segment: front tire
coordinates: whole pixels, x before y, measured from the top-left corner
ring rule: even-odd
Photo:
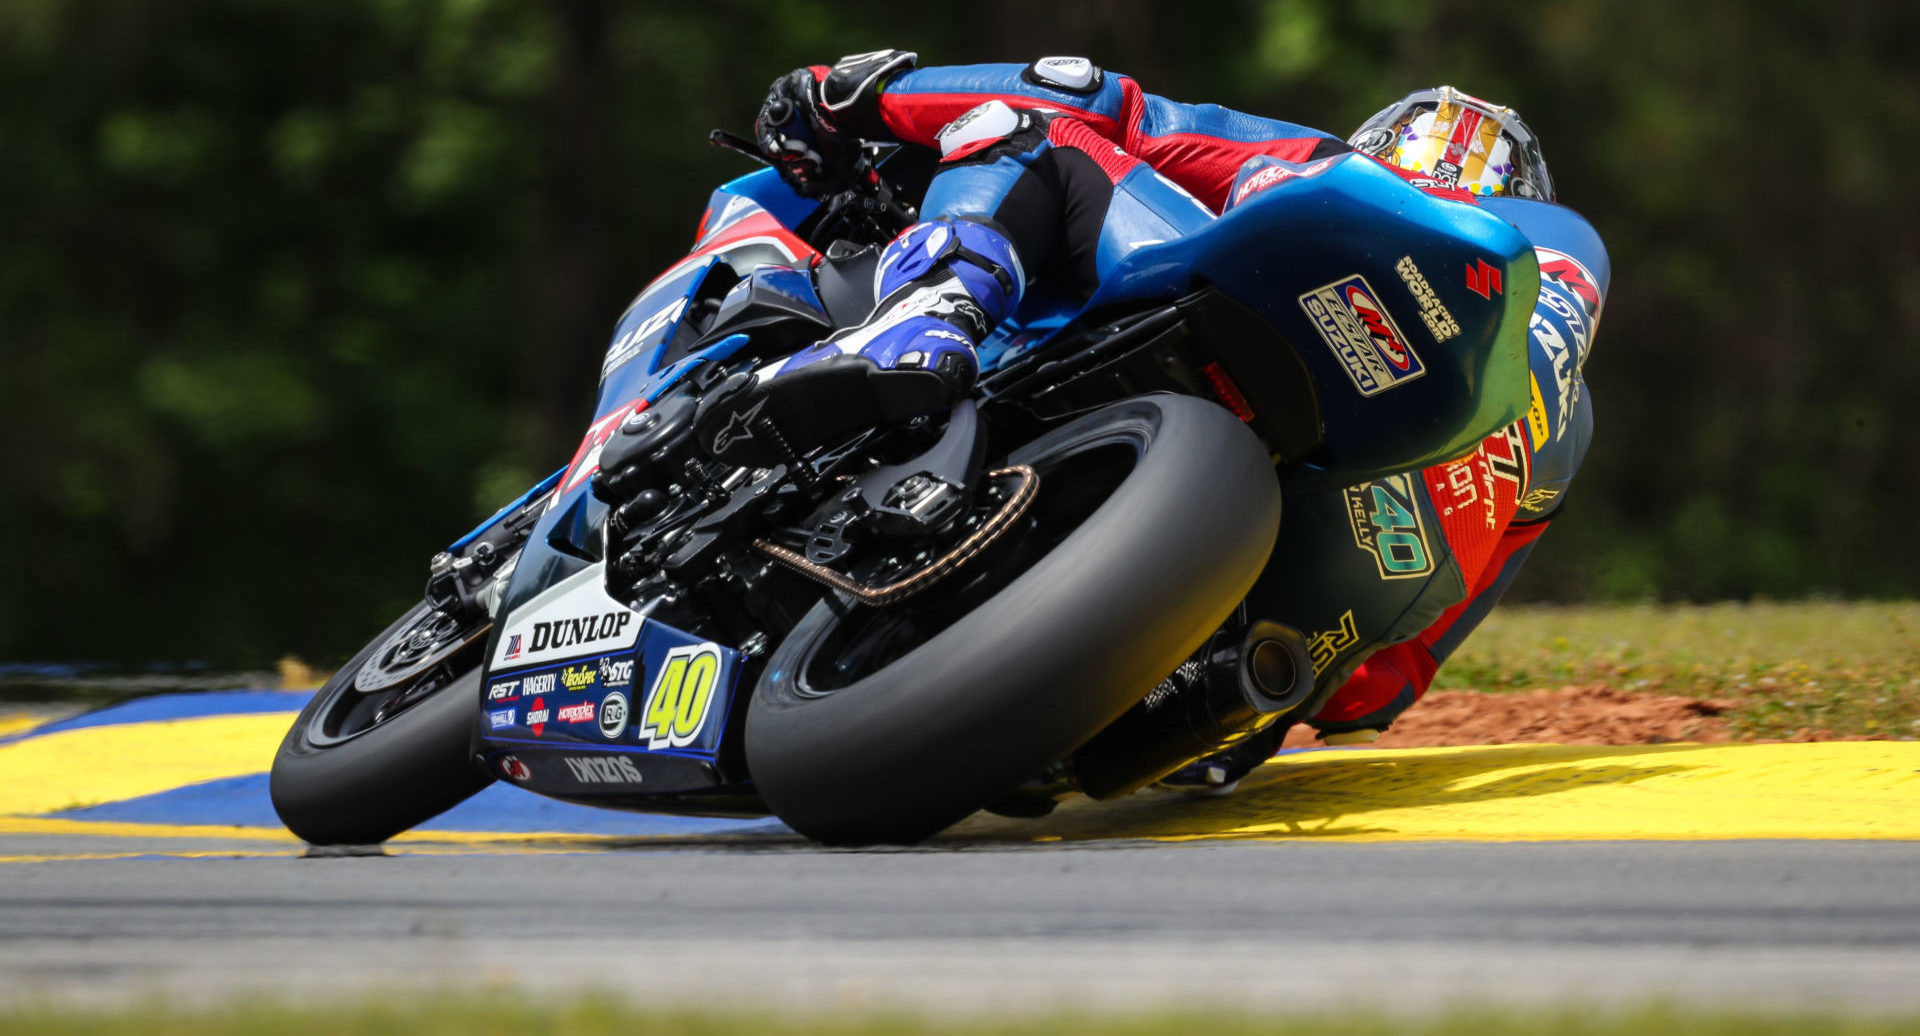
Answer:
[[[1064,757],[1136,703],[1228,617],[1264,567],[1277,533],[1281,497],[1270,459],[1257,438],[1223,408],[1197,398],[1153,394],[1106,407],[1045,434],[1007,458],[1040,472],[1039,498],[1007,544],[919,598],[878,610],[825,601],[803,618],[768,661],[747,715],[745,755],[757,788],[779,818],[810,838],[835,844],[914,843],[963,818]]]
[[[278,749],[269,783],[275,812],[292,832],[312,844],[376,844],[438,815],[491,784],[493,780],[471,762],[468,753],[481,682],[480,652],[486,626],[449,629],[446,650],[429,652],[417,674],[370,692],[354,686],[362,671],[385,661],[379,657],[396,639],[434,619],[435,613],[424,603],[414,607],[330,679],[301,712]]]

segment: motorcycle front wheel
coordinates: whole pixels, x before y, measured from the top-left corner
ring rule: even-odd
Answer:
[[[330,679],[301,711],[276,754],[270,777],[271,799],[282,822],[295,834],[313,845],[376,844],[434,817],[486,787],[493,780],[470,761],[469,752],[481,681],[481,654],[489,625],[484,619],[460,621],[422,603],[414,606]]]
[[[769,657],[745,719],[746,760],[757,789],[778,817],[804,835],[831,844],[913,843],[948,827],[1072,752],[1137,702],[1219,627],[1253,584],[1271,552],[1280,519],[1280,493],[1270,458],[1255,435],[1223,408],[1198,398],[1157,394],[1116,403],[1050,431],[1005,458],[1008,465],[1027,465],[1039,473],[1039,494],[1021,522],[983,557],[918,597],[876,609],[833,598],[813,608]]]

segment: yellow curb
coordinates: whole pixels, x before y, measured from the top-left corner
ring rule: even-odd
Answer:
[[[1247,777],[1234,795],[1212,799],[1150,792],[1110,803],[1073,802],[1042,822],[972,821],[955,833],[973,837],[1014,837],[1380,841],[1700,840],[1705,839],[1920,839],[1920,742],[1849,742],[1824,744],[1603,746],[1517,745],[1452,748],[1325,751],[1281,756]]]
[[[292,713],[267,713],[149,722],[58,731],[0,747],[0,814],[23,815],[45,813],[140,797],[207,781],[263,772],[270,768],[275,749],[290,724]]]
[[[44,721],[42,717],[18,714],[0,715],[0,737],[21,733],[41,725]]]

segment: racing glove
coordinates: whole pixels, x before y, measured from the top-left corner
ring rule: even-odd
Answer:
[[[755,137],[760,147],[773,161],[783,180],[805,197],[818,198],[837,193],[852,184],[860,154],[860,141],[845,137],[824,119],[818,95],[818,81],[812,69],[802,68],[775,79],[755,121]]]

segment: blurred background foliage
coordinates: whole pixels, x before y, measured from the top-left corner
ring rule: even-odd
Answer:
[[[1142,0],[861,5],[804,0],[609,3],[601,0],[5,0],[0,18],[0,657],[260,662],[291,651],[338,661],[418,593],[429,554],[568,457],[585,423],[606,332],[627,298],[687,244],[707,190],[743,165],[701,142],[708,127],[746,128],[770,78],[792,67],[887,45],[918,50],[927,64],[1085,53],[1174,99],[1216,102],[1344,132],[1405,90],[1445,81],[1520,108],[1543,139],[1564,201],[1591,218],[1610,246],[1617,274],[1588,376],[1597,402],[1597,442],[1565,513],[1513,593],[1530,599],[1710,599],[1817,594],[1912,596],[1920,586],[1912,408],[1920,367],[1920,203],[1912,184],[1920,109],[1920,7],[1868,0],[1616,4],[1567,0],[1251,0],[1153,5]]]

